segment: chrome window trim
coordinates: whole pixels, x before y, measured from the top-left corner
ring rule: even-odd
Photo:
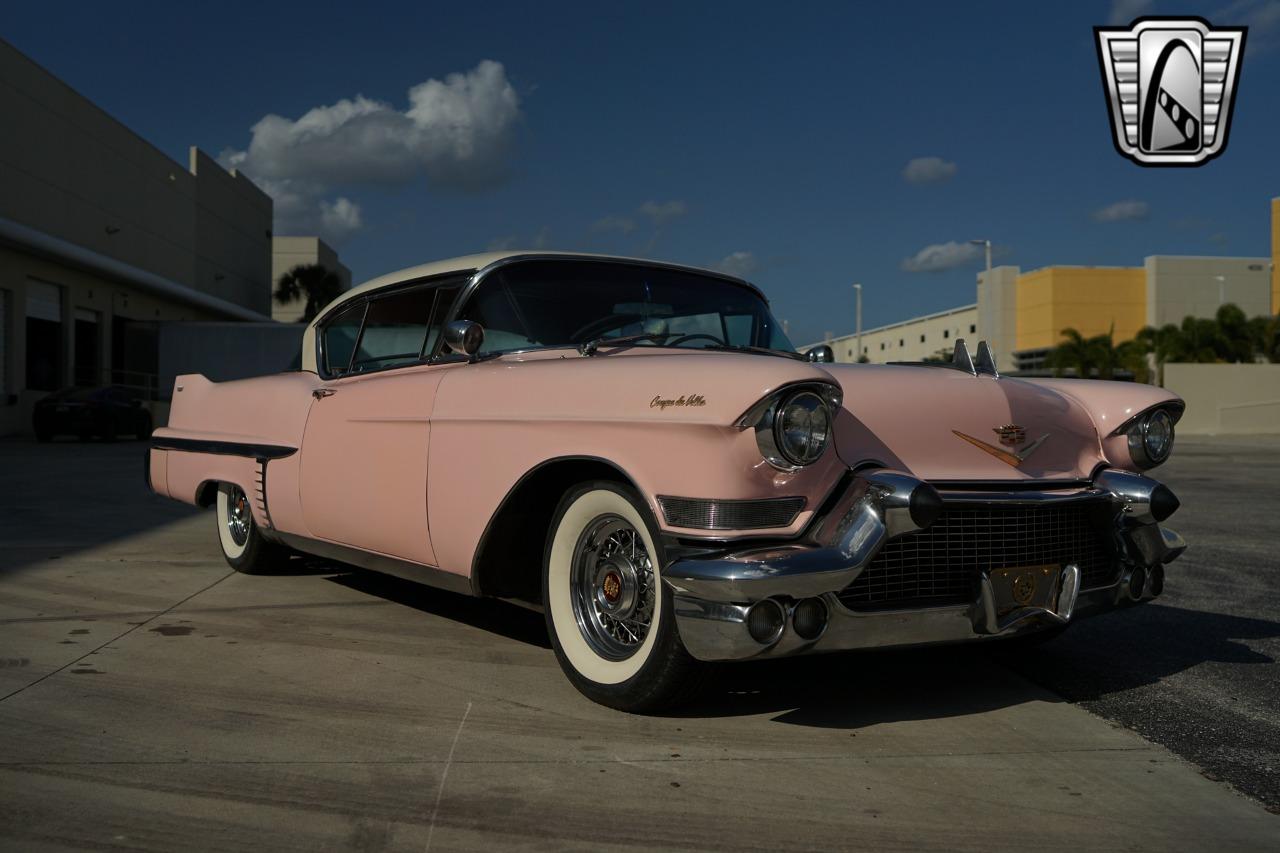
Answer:
[[[461,290],[444,322],[448,323],[457,320],[462,310],[478,288],[490,275],[508,266],[537,261],[609,264],[687,273],[724,281],[746,288],[769,306],[769,300],[759,287],[743,279],[710,270],[665,262],[603,256],[561,254],[523,254],[503,257],[474,272]],[[498,356],[566,348],[573,346],[562,344],[478,354],[481,360]]]
[[[365,371],[355,374],[348,372],[337,375],[328,372],[324,349],[324,334],[328,325],[335,319],[356,306],[363,306],[366,312],[362,316],[352,358],[363,334],[369,305],[372,301],[415,289],[442,288],[456,282],[459,290],[448,310],[450,316],[456,309],[457,301],[471,280],[466,269],[393,283],[340,302],[322,313],[315,322],[315,337],[317,374],[324,380],[338,380],[356,376],[365,376],[408,367],[439,363],[439,354],[443,341],[443,334],[438,334],[431,354],[423,352],[417,360]],[[444,323],[439,325],[442,333]],[[435,313],[434,302],[431,313]]]

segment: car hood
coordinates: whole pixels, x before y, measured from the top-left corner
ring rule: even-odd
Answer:
[[[1088,478],[1104,459],[1094,415],[1074,396],[1027,380],[971,374],[958,369],[897,365],[822,365],[843,386],[844,408],[836,420],[836,445],[841,458],[851,467],[871,461],[929,480],[1019,480]],[[1002,443],[998,428],[1019,426],[1024,439],[1012,445]],[[1023,462],[1003,454],[1023,453]],[[1131,390],[1145,387],[1126,383]]]

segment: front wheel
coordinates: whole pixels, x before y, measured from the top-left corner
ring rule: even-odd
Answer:
[[[601,704],[629,712],[650,712],[673,706],[690,695],[696,663],[683,646],[676,629],[670,593],[660,579],[663,557],[656,527],[647,508],[631,488],[612,482],[598,481],[578,486],[563,497],[553,518],[544,557],[543,594],[546,623],[559,664],[571,682],[582,694]]]
[[[224,556],[229,565],[238,572],[246,574],[270,574],[279,570],[288,556],[287,551],[264,537],[254,521],[247,496],[239,486],[223,482],[218,488],[216,507],[216,515],[219,538]]]

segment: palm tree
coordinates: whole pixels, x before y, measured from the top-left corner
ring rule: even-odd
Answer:
[[[1046,358],[1045,365],[1053,368],[1056,376],[1062,376],[1065,369],[1074,367],[1080,377],[1087,378],[1092,374],[1095,367],[1095,349],[1077,329],[1068,327],[1061,332],[1064,341],[1051,351]]]
[[[1167,324],[1161,327],[1146,326],[1139,330],[1133,342],[1136,347],[1140,348],[1144,355],[1151,354],[1156,365],[1157,383],[1163,388],[1164,378],[1164,367],[1167,362],[1175,360],[1181,344],[1179,327],[1174,324]]]
[[[286,305],[305,298],[304,311],[298,322],[309,323],[330,302],[342,293],[343,289],[341,279],[332,271],[320,264],[296,265],[281,276],[277,283],[274,297],[277,303]]]

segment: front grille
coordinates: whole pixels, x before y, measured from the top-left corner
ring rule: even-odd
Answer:
[[[868,610],[930,607],[969,603],[977,598],[980,573],[1001,568],[1076,563],[1082,572],[1082,590],[1114,584],[1119,570],[1108,528],[1108,505],[1101,500],[1056,505],[978,506],[947,506],[931,527],[887,542],[868,568],[838,596],[849,609]]]
[[[736,530],[788,527],[805,505],[805,497],[793,497],[751,500],[717,500],[662,496],[658,498],[668,525],[676,527],[713,530]]]

